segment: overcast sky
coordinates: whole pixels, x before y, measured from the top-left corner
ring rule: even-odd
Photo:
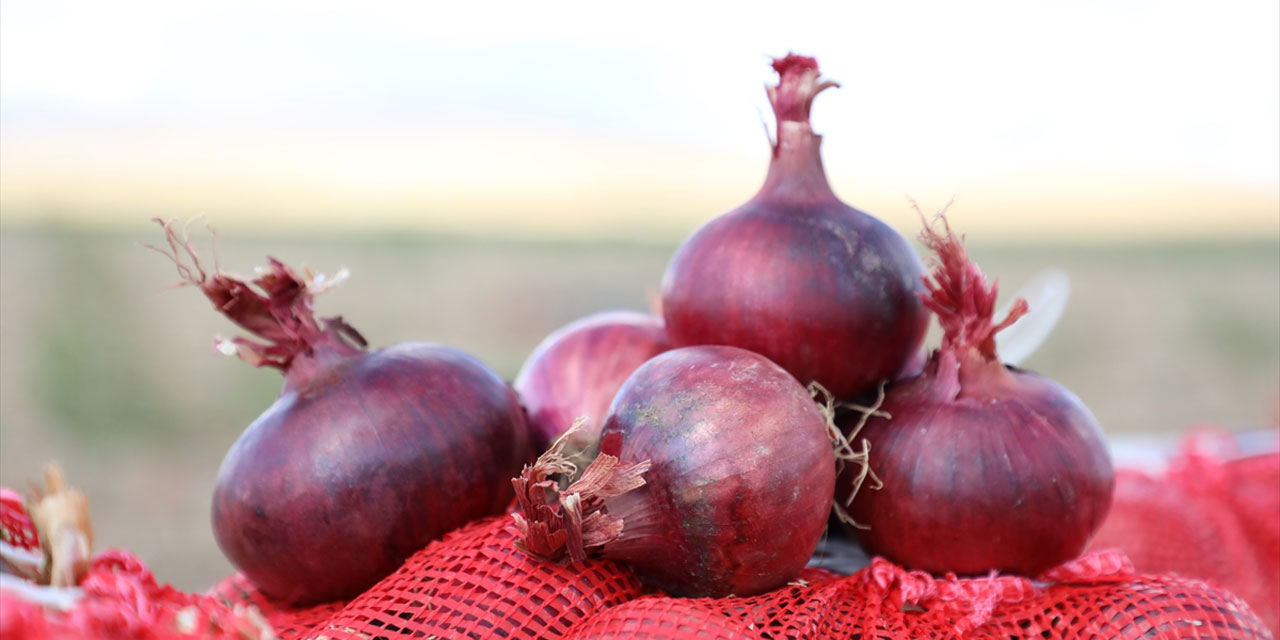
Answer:
[[[515,233],[676,235],[751,196],[763,175],[767,143],[761,126],[768,57],[792,50],[817,56],[824,72],[844,85],[820,97],[814,113],[833,183],[844,199],[892,220],[906,220],[905,195],[936,205],[957,196],[956,214],[1011,236],[1055,228],[1085,235],[1224,233],[1237,235],[1280,230],[1280,4],[1272,0],[1172,1],[936,1],[913,2],[371,3],[3,2],[0,13],[0,214],[8,221],[48,218],[116,223],[139,216],[209,213],[232,225],[310,220],[332,224],[409,225],[467,231],[495,224]]]

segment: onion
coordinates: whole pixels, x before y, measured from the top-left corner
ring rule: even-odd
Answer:
[[[827,181],[819,152],[821,137],[810,128],[809,111],[815,95],[836,83],[820,80],[816,60],[792,54],[773,62],[781,81],[767,91],[777,118],[777,139],[767,177],[761,191],[747,203],[699,228],[678,250],[667,267],[662,283],[662,309],[673,345],[718,344],[738,346],[765,355],[806,384],[815,380],[838,397],[849,398],[895,376],[921,347],[929,316],[918,297],[923,266],[906,239],[876,218],[848,206],[835,197]]]
[[[550,474],[570,475],[574,469],[553,449],[515,481],[523,513],[515,516],[526,550],[541,557],[582,559],[589,550],[630,565],[643,580],[671,594],[687,596],[753,595],[769,590],[792,580],[805,565],[823,534],[834,488],[835,460],[824,417],[807,390],[785,371],[759,354],[729,346],[698,346],[672,350],[651,359],[632,374],[614,400],[601,434],[600,454],[579,480],[560,493],[559,510],[545,499]]]
[[[575,432],[568,444],[569,448],[583,451],[589,460],[594,455],[595,443],[610,403],[627,377],[644,362],[669,348],[661,319],[651,314],[632,311],[605,311],[581,318],[551,333],[532,352],[516,377],[514,387],[528,414],[530,433],[537,451],[545,450],[558,436],[567,431],[578,417],[588,417],[586,424]]]
[[[339,317],[316,321],[311,298],[326,287],[320,277],[301,276],[275,259],[251,283],[221,272],[206,274],[190,244],[162,221],[170,248],[163,252],[176,263],[184,284],[198,286],[228,318],[266,343],[237,338],[221,341],[218,347],[255,365],[279,368],[285,376],[281,396],[247,428],[230,449],[218,474],[211,513],[216,541],[229,560],[265,594],[297,605],[352,597],[388,574],[427,542],[471,520],[502,511],[512,498],[509,480],[527,458],[527,436],[523,413],[513,392],[500,377],[476,359],[456,349],[436,344],[406,343],[371,352],[364,351],[365,340]],[[183,264],[184,250],[194,264]]]
[[[968,258],[962,244],[942,217],[943,233],[926,226],[921,239],[937,255],[926,303],[938,317],[944,331],[942,346],[933,353],[919,376],[890,385],[875,412],[843,426],[852,440],[860,439],[869,449],[871,471],[884,486],[878,490],[857,490],[859,475],[848,469],[837,482],[837,501],[848,505],[852,521],[867,528],[854,532],[869,553],[882,555],[906,567],[938,573],[980,574],[995,570],[1033,575],[1077,556],[1101,524],[1110,506],[1114,482],[1112,465],[1098,422],[1076,396],[1050,379],[1000,363],[993,336],[1028,310],[1024,299],[1017,299],[1006,318],[997,324],[992,317],[997,289]]]

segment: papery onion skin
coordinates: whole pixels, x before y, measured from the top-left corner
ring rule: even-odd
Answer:
[[[812,58],[790,55],[773,62],[782,79],[769,93],[778,119],[777,138],[765,183],[754,199],[700,227],[678,250],[667,267],[662,283],[662,309],[673,345],[716,344],[739,346],[766,356],[794,375],[803,385],[816,380],[839,398],[852,397],[894,377],[921,346],[929,317],[918,296],[923,267],[913,248],[901,235],[881,221],[840,201],[829,187],[819,152],[821,139],[809,125],[809,109],[815,94],[835,83],[819,82],[817,64]]]
[[[571,322],[548,335],[532,352],[515,378],[514,387],[527,412],[534,449],[544,451],[555,438],[569,429],[578,417],[587,417],[587,423],[573,434],[571,448],[590,450],[596,441],[610,403],[627,377],[647,360],[670,348],[661,317],[636,311],[616,310],[596,313]]]
[[[929,305],[938,313],[944,329],[943,346],[932,354],[921,375],[889,385],[879,409],[891,417],[872,416],[852,440],[870,444],[870,467],[884,486],[878,490],[863,485],[847,512],[862,527],[852,532],[870,554],[881,555],[906,567],[941,574],[979,575],[994,570],[1032,576],[1080,554],[1109,511],[1115,475],[1101,427],[1086,406],[1073,393],[1044,376],[1001,364],[995,351],[994,334],[1027,310],[1021,300],[1006,320],[996,325],[991,317],[997,288],[988,287],[980,271],[968,260],[960,240],[947,228],[945,237],[926,229],[924,241],[940,253]],[[852,488],[852,470],[846,470],[837,481],[837,503],[845,503]],[[849,433],[859,416],[853,415],[841,423]]]
[[[644,580],[672,594],[698,597],[757,594],[787,583],[805,566],[824,531],[834,486],[834,456],[823,417],[806,389],[780,367],[758,354],[728,346],[699,346],[671,350],[647,362],[628,379],[616,397],[602,431],[602,453],[616,454],[623,464],[650,462],[643,487],[604,501],[609,515],[623,520],[622,535],[603,546],[604,556],[630,564]]]

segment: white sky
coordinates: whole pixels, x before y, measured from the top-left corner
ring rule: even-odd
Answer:
[[[368,202],[392,220],[416,206],[475,211],[481,220],[495,220],[523,200],[533,213],[559,211],[558,228],[580,227],[591,211],[625,198],[654,201],[618,214],[627,221],[652,204],[671,208],[670,229],[684,229],[750,196],[763,174],[765,140],[759,124],[768,57],[791,49],[817,56],[824,72],[844,85],[816,102],[814,119],[837,190],[856,206],[901,207],[903,193],[1010,213],[1043,204],[1051,217],[1072,218],[1071,207],[1092,209],[1084,218],[1132,229],[1159,222],[1169,203],[1223,204],[1222,216],[1240,216],[1240,230],[1276,229],[1280,208],[1280,4],[1274,0],[1156,1],[936,1],[906,2],[385,3],[4,2],[0,7],[0,211],[6,218],[37,217],[52,209],[135,211],[148,202],[182,216],[180,192],[230,216],[243,209],[288,217]],[[484,192],[502,187],[517,192],[504,201]],[[1115,222],[1127,208],[1139,212],[1137,221]],[[1169,215],[1195,219],[1190,209]]]

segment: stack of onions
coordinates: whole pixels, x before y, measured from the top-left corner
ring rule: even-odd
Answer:
[[[790,54],[773,62],[781,80],[767,90],[778,121],[778,137],[764,186],[752,200],[702,227],[678,249],[663,277],[662,306],[667,335],[676,347],[639,367],[616,394],[603,428],[601,455],[576,484],[563,489],[560,509],[543,503],[551,474],[577,470],[570,460],[555,452],[516,481],[524,512],[519,518],[527,550],[543,557],[582,557],[589,549],[628,563],[650,582],[672,593],[688,595],[749,595],[780,585],[802,568],[823,532],[834,488],[835,460],[826,420],[805,386],[816,381],[841,398],[853,396],[897,375],[919,351],[929,316],[918,296],[923,265],[905,239],[882,222],[839,201],[827,183],[809,113],[813,97],[835,83],[821,81],[815,59]],[[573,411],[590,411],[587,403],[552,403],[544,389],[583,383],[580,371],[612,373],[584,380],[591,395],[630,359],[654,342],[619,338],[618,329],[592,329],[585,323],[549,337],[526,365],[517,385],[532,416],[556,415],[548,436],[565,427]],[[589,331],[610,336],[610,344],[626,345],[620,355],[589,366],[571,353],[604,353],[567,343],[590,344]],[[568,360],[572,365],[548,369],[546,361]],[[595,438],[592,424],[584,437]]]
[[[1096,420],[1073,394],[1047,379],[1000,363],[993,336],[1027,311],[1023,302],[999,323],[992,318],[996,294],[947,225],[937,233],[927,225],[922,240],[936,255],[931,282],[911,245],[888,225],[839,201],[827,181],[809,116],[813,98],[836,83],[821,80],[815,59],[791,54],[772,63],[781,79],[767,90],[778,124],[766,181],[755,198],[699,228],[675,253],[662,280],[662,316],[613,311],[581,319],[547,336],[524,364],[513,389],[469,355],[442,345],[407,343],[369,353],[361,336],[340,318],[315,319],[311,300],[325,285],[309,272],[301,275],[275,260],[253,282],[202,269],[188,243],[165,224],[169,251],[185,283],[199,287],[228,318],[263,341],[238,338],[220,343],[225,352],[285,372],[282,394],[242,435],[223,461],[213,502],[214,534],[229,559],[267,594],[297,604],[354,596],[433,538],[507,505],[514,485],[521,547],[531,555],[557,561],[596,554],[628,563],[648,583],[677,596],[747,596],[776,588],[798,575],[823,535],[833,499],[844,506],[867,550],[915,569],[970,574],[999,570],[1035,574],[1077,555],[1107,513],[1113,483],[1111,467]],[[870,445],[854,455],[825,412],[812,399],[821,386],[837,399],[856,399],[890,380],[881,405],[846,424],[846,439]],[[922,363],[921,345],[932,310],[945,331],[943,345]],[[535,447],[551,449],[520,473],[528,457],[527,411]],[[880,490],[855,490],[867,472],[881,480]],[[836,459],[862,462],[839,472]]]
[[[996,295],[948,227],[936,233],[927,224],[923,243],[937,255],[932,282],[906,239],[879,221],[840,202],[827,183],[809,113],[814,96],[835,83],[821,80],[814,59],[790,54],[773,62],[781,80],[767,91],[779,123],[768,176],[756,197],[698,229],[675,253],[663,278],[661,308],[672,348],[638,367],[616,393],[600,434],[600,454],[576,482],[566,484],[579,468],[562,453],[570,433],[514,482],[523,511],[515,516],[526,551],[539,557],[581,559],[591,552],[628,563],[647,581],[675,595],[747,595],[775,587],[801,568],[821,535],[833,493],[844,519],[864,526],[856,532],[868,550],[915,569],[972,574],[998,570],[1033,575],[1078,555],[1107,512],[1114,479],[1097,421],[1073,394],[1047,379],[1000,363],[993,336],[1027,311],[1021,300],[1001,323],[992,319]],[[572,354],[592,351],[563,345],[600,331],[612,345],[627,345],[616,360],[632,368],[653,339],[623,340],[587,321],[549,337],[521,374],[532,412],[557,416],[547,437],[565,428],[573,411],[590,411],[599,404],[546,402],[546,387],[583,385],[583,371],[621,371],[611,359],[593,369]],[[806,386],[847,402],[881,389],[881,405],[854,415],[833,447],[826,417],[835,413],[817,408]],[[932,310],[945,330],[943,345],[926,359],[921,347]],[[856,489],[869,476],[882,482],[880,490]],[[548,369],[544,360],[566,360],[573,366]],[[590,394],[600,391],[587,375]]]

